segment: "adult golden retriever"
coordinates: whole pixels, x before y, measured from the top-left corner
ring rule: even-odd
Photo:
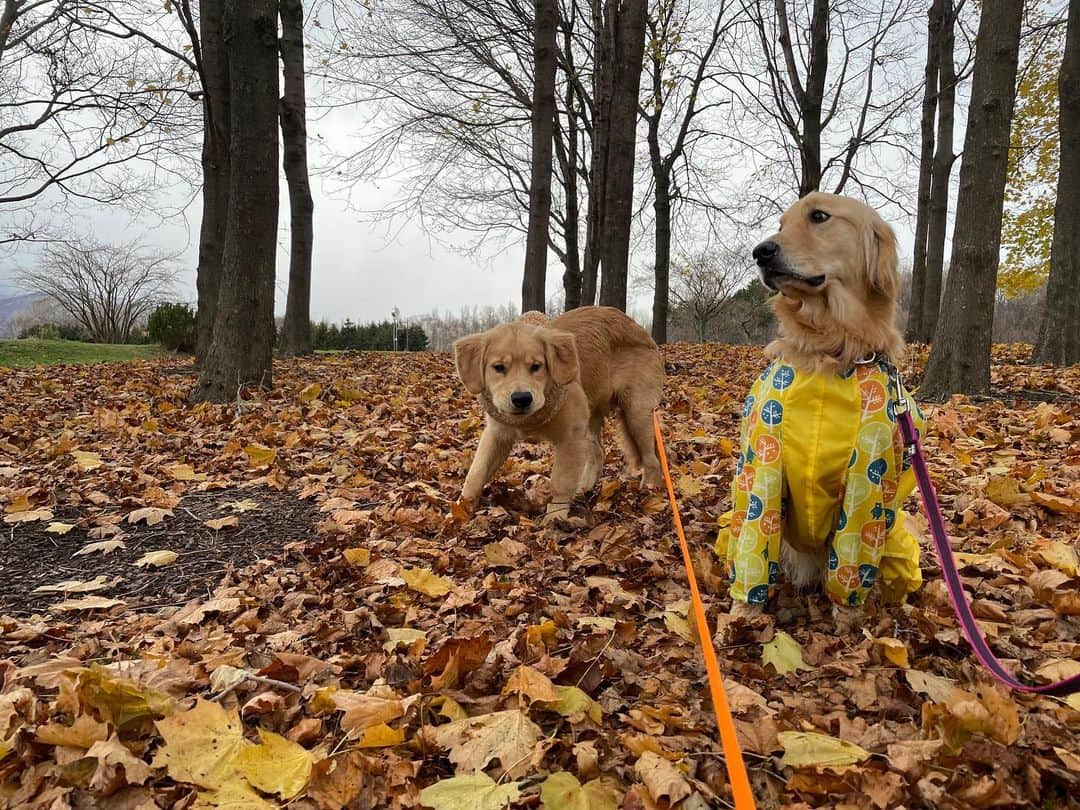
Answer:
[[[778,337],[764,349],[772,363],[755,383],[745,403],[730,528],[725,529],[733,601],[731,616],[759,616],[780,570],[799,588],[820,581],[837,607],[836,618],[849,626],[875,582],[904,595],[919,586],[918,543],[907,528],[901,506],[913,483],[892,409],[898,395],[889,369],[902,358],[903,342],[894,322],[899,282],[896,239],[892,230],[873,209],[853,199],[816,191],[799,200],[780,217],[780,230],[757,245],[752,252],[764,284],[779,294],[770,301],[778,321]]]
[[[468,391],[478,396],[486,416],[486,424],[462,490],[462,500],[474,506],[483,488],[519,440],[545,440],[553,443],[555,456],[551,482],[552,499],[544,519],[566,515],[575,493],[592,488],[602,473],[604,455],[600,436],[605,416],[616,411],[620,442],[630,473],[640,474],[645,485],[660,485],[662,478],[652,432],[652,413],[661,400],[664,374],[663,358],[650,336],[625,313],[610,307],[579,307],[549,322],[541,313],[528,312],[517,321],[459,339],[454,345],[455,365]]]

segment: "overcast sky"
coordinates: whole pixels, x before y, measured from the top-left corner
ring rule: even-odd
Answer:
[[[311,318],[339,322],[347,318],[357,321],[383,320],[395,306],[406,316],[425,314],[435,309],[455,311],[464,307],[519,303],[524,245],[513,243],[496,256],[468,257],[429,237],[413,222],[389,235],[385,227],[365,222],[359,212],[352,210],[339,189],[328,188],[322,177],[312,176],[312,189],[315,201],[315,226]],[[76,229],[103,241],[118,243],[141,237],[147,244],[181,254],[184,270],[178,297],[193,302],[200,211],[198,189],[184,188],[162,193],[162,208],[176,207],[195,196],[182,217],[173,217],[163,225],[147,217],[98,206],[81,209]],[[355,142],[362,118],[356,111],[338,110],[308,126],[312,134],[338,146]],[[277,296],[276,313],[283,314],[288,272],[288,198],[283,179],[281,190]],[[351,188],[352,198],[365,209],[374,209],[397,193],[393,180],[378,183],[362,182]],[[0,269],[0,287],[16,267],[34,263],[34,251],[27,247],[6,258]],[[913,240],[911,220],[891,219],[900,241],[902,258],[909,262]],[[651,244],[645,239],[631,254],[632,273],[646,271],[652,260]],[[562,268],[552,257],[547,286],[549,297],[561,289]],[[649,312],[648,293],[640,293],[631,306],[632,314]],[[453,234],[440,234],[440,239],[466,246],[472,235],[463,233],[455,240]],[[914,166],[897,169],[911,174],[900,182],[914,189]],[[314,170],[320,165],[320,147],[312,145],[310,160]],[[732,174],[739,174],[739,167],[729,167]],[[753,264],[747,255],[748,275]],[[771,223],[760,236],[770,233]]]

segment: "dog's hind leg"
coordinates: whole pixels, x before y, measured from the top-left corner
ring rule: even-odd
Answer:
[[[625,477],[634,478],[641,476],[642,471],[641,455],[626,420],[625,415],[621,409],[617,409],[615,413],[616,434],[619,446],[625,461]]]
[[[643,484],[656,487],[663,485],[663,477],[656,449],[653,427],[653,411],[658,403],[637,395],[633,396],[620,397],[620,404],[626,428],[640,463]]]

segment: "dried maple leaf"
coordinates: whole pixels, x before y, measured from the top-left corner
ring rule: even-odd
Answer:
[[[278,794],[284,800],[292,799],[304,790],[308,783],[315,760],[313,754],[296,743],[267,730],[259,728],[260,744],[241,748],[234,759],[234,767],[253,786],[264,793]]]
[[[439,746],[450,751],[449,758],[456,765],[458,773],[476,773],[485,769],[495,759],[499,760],[498,774],[506,773],[511,780],[518,778],[531,770],[533,757],[537,755],[538,743],[542,735],[538,726],[519,710],[507,710],[470,718],[434,728],[434,738]]]
[[[595,779],[583,785],[571,774],[565,771],[560,771],[549,775],[541,785],[541,799],[543,810],[617,810],[619,797],[618,790],[605,780]]]
[[[650,751],[644,751],[635,764],[634,771],[639,780],[643,783],[654,801],[660,802],[666,799],[670,806],[679,802],[692,792],[684,774],[677,770],[671,761]]]
[[[515,782],[500,784],[487,775],[481,773],[453,777],[436,783],[424,789],[419,796],[422,804],[435,810],[502,810],[519,798],[520,790]]]
[[[154,767],[164,768],[173,779],[212,789],[220,789],[238,779],[235,760],[243,748],[248,744],[244,738],[239,718],[233,713],[226,712],[219,704],[198,698],[193,708],[155,722],[163,743],[154,760]]]

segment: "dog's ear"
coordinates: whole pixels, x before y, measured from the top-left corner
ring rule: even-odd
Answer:
[[[545,329],[542,333],[545,346],[545,359],[552,377],[555,382],[560,385],[566,385],[579,378],[579,362],[575,339],[573,335],[567,332],[557,330]]]
[[[458,339],[453,345],[456,371],[470,393],[477,394],[481,393],[484,387],[484,357],[487,341],[486,333],[480,333]]]
[[[866,236],[867,243],[866,253],[868,280],[871,291],[888,299],[894,299],[899,295],[900,281],[898,266],[898,254],[896,237],[891,227],[879,217],[875,215]]]

